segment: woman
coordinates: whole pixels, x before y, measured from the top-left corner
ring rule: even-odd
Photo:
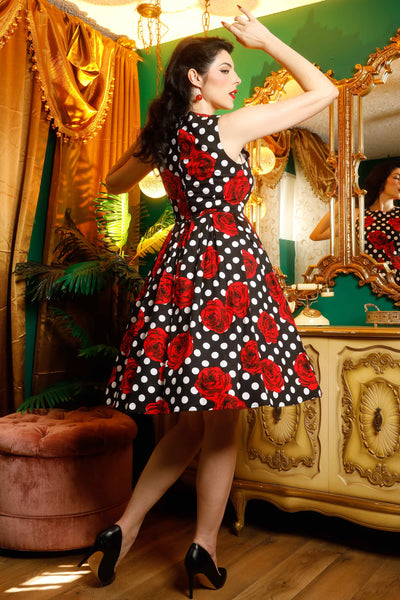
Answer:
[[[375,165],[364,181],[363,187],[366,191],[365,200],[364,223],[364,237],[365,243],[364,252],[379,262],[384,262],[395,270],[400,270],[400,207],[395,206],[395,200],[400,200],[400,160],[390,159]],[[330,214],[326,213],[309,237],[315,241],[327,239],[330,237]],[[358,236],[359,230],[358,209],[356,209],[356,230]],[[400,281],[400,276],[395,275],[395,279]]]
[[[325,108],[338,95],[335,87],[318,69],[270,33],[252,14],[243,9],[232,24],[222,23],[244,47],[263,50],[289,70],[303,88],[305,94],[276,104],[247,107],[217,117],[217,109],[232,109],[239,80],[231,58],[232,43],[214,37],[186,38],[177,45],[166,71],[163,94],[150,106],[147,123],[134,146],[123,155],[107,176],[107,186],[114,194],[128,190],[157,165],[176,215],[176,224],[163,247],[137,301],[106,393],[107,404],[130,414],[180,412],[179,422],[159,442],[137,483],[128,506],[116,525],[99,534],[87,561],[103,585],[112,582],[115,567],[133,544],[145,515],[201,450],[196,481],[197,499],[197,522],[194,537],[185,559],[191,598],[194,575],[204,573],[216,589],[225,584],[226,570],[217,567],[216,547],[217,536],[230,490],[236,458],[239,409],[258,406],[294,404],[321,394],[297,332],[290,312],[261,243],[243,214],[243,207],[251,191],[252,177],[244,144],[295,124]]]

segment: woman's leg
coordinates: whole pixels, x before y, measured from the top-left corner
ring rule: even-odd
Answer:
[[[204,414],[204,434],[196,480],[197,500],[197,523],[194,541],[208,551],[216,564],[216,546],[218,532],[222,521],[232,482],[236,460],[238,444],[239,418],[240,411],[228,410],[224,411],[212,411]]]
[[[135,487],[127,507],[122,516],[117,523],[122,529],[122,545],[118,562],[126,555],[136,538],[143,520],[147,513],[184,471],[196,454],[201,446],[204,430],[203,414],[199,412],[182,412],[177,424],[167,432],[157,445],[150,457]]]

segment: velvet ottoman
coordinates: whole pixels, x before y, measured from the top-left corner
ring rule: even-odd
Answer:
[[[97,407],[66,411],[60,409],[38,410],[33,413],[14,413],[0,418],[0,547],[9,549],[25,551],[61,551],[84,548],[92,544],[98,531],[113,524],[122,513],[130,497],[132,478],[132,444],[137,432],[136,423],[126,415],[107,407]]]

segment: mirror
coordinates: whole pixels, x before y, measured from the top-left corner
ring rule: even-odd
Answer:
[[[400,123],[400,60],[400,29],[387,46],[371,54],[366,66],[356,65],[356,71],[353,77],[339,81],[333,79],[339,90],[339,97],[332,106],[313,118],[300,124],[320,137],[329,149],[326,161],[334,171],[335,181],[324,198],[312,197],[309,190],[303,193],[304,202],[299,204],[298,212],[294,212],[299,237],[295,237],[297,256],[295,274],[296,280],[333,286],[335,277],[340,273],[351,273],[358,276],[360,285],[367,283],[378,296],[385,295],[392,299],[395,304],[400,304],[400,287],[396,282],[393,272],[387,272],[371,257],[363,251],[363,239],[358,239],[355,232],[356,206],[360,207],[360,230],[363,230],[363,190],[359,187],[369,167],[368,162],[388,156],[400,157],[399,127]],[[273,263],[279,259],[277,241],[280,236],[279,213],[281,205],[286,215],[287,187],[272,190],[268,186],[265,192],[261,179],[256,177],[257,184],[256,191],[263,194],[262,203],[269,202],[271,210],[268,214],[267,221],[263,226],[262,206],[259,210],[259,232]],[[277,101],[287,93],[293,93],[288,84],[290,76],[282,70],[268,77],[263,88],[255,88],[255,93],[245,104]],[[309,209],[313,211],[312,218],[317,222],[330,209],[331,217],[331,240],[324,242],[312,242],[308,237],[313,229],[312,225],[299,223]],[[337,201],[336,233],[334,206]],[[296,167],[296,179],[301,172]],[[267,238],[262,227],[268,230]]]
[[[333,167],[329,160],[334,155],[335,137],[330,125],[332,119],[329,108],[289,130],[260,140],[261,146],[268,145],[276,155],[276,161],[271,172],[263,172],[253,157],[252,166],[255,177],[255,183],[251,215],[257,210],[256,228],[273,264],[287,274],[289,283],[297,283],[305,281],[303,275],[312,261],[321,259],[331,250],[329,241],[317,245],[310,240],[310,232],[329,208],[329,202],[336,186]],[[281,70],[266,79],[263,88],[256,88],[254,95],[245,102],[246,105],[272,102],[301,93],[300,87],[285,70]],[[252,157],[260,155],[252,144],[249,151]]]

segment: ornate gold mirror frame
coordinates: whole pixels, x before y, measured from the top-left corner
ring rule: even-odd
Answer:
[[[329,151],[328,162],[335,168],[336,180],[336,188],[330,191],[331,231],[331,247],[330,254],[324,257],[315,265],[310,265],[303,276],[306,283],[318,283],[330,286],[334,285],[334,279],[340,273],[352,273],[358,277],[360,285],[369,284],[374,292],[379,296],[385,295],[392,299],[396,305],[400,305],[400,287],[395,281],[391,272],[384,272],[381,265],[368,255],[357,251],[356,246],[363,248],[363,239],[356,243],[353,229],[355,204],[357,199],[360,207],[360,231],[363,231],[363,204],[364,192],[358,186],[358,169],[361,160],[365,159],[362,105],[362,98],[369,93],[377,85],[384,83],[390,74],[392,61],[400,56],[400,28],[396,35],[390,39],[390,44],[372,54],[365,66],[357,65],[354,77],[338,81],[333,78],[330,70],[327,74],[339,89],[337,104],[337,149],[335,149],[334,133],[335,127],[334,119],[335,115],[334,104],[329,108]],[[245,101],[246,105],[272,102],[277,101],[287,93],[287,86],[292,79],[286,70],[282,69],[267,78],[262,88],[256,87],[253,96]],[[338,203],[338,220],[336,229],[338,240],[334,239],[335,202]]]

